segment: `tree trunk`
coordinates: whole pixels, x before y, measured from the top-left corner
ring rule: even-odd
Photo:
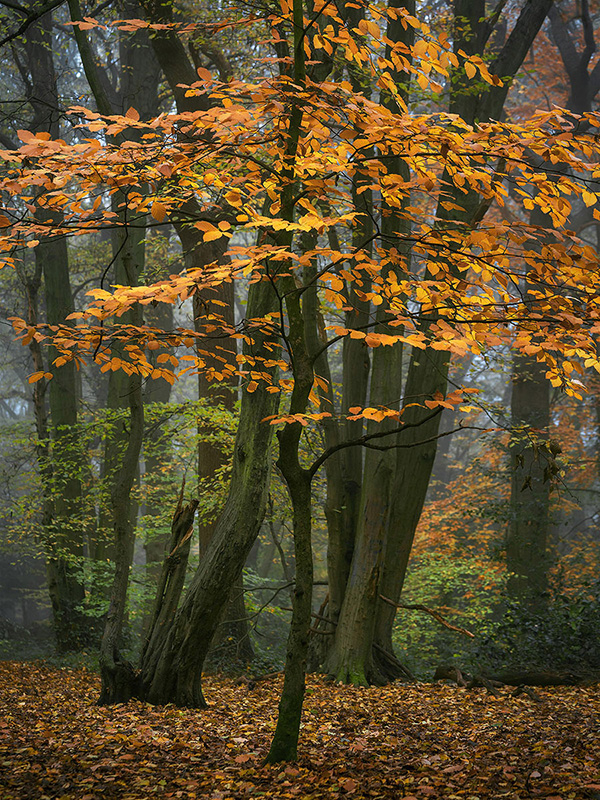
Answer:
[[[264,514],[270,471],[270,450],[273,427],[262,421],[276,412],[279,400],[278,394],[268,392],[261,382],[254,393],[243,392],[239,424],[235,443],[231,483],[225,506],[216,524],[214,533],[161,651],[147,654],[142,663],[141,694],[151,703],[174,703],[181,706],[202,708],[206,705],[201,688],[201,673],[206,656],[232,586],[238,577],[256,537]],[[261,318],[276,308],[274,294],[268,282],[259,282],[250,287],[248,302],[248,319]],[[254,344],[244,343],[244,355],[260,357],[264,338],[258,332],[253,335]]]
[[[217,337],[214,333],[200,341],[198,353],[205,362],[205,369],[198,376],[199,397],[232,410],[235,404],[238,380],[230,371],[222,368],[235,360],[236,340],[229,336]],[[205,110],[213,101],[207,95],[187,97],[183,87],[197,81],[197,73],[180,38],[173,29],[155,31],[152,41],[155,53],[170,86],[179,112]],[[183,224],[175,224],[176,229],[182,244],[187,268],[195,268],[224,262],[227,239],[222,239],[207,243],[200,232],[191,226]],[[206,316],[212,312],[220,316],[230,326],[234,320],[234,284],[224,282],[215,291],[194,295],[194,319],[196,330],[203,333]],[[198,472],[201,497],[203,484],[207,485],[223,463],[223,456],[220,450],[201,436],[198,446]],[[152,22],[169,24],[174,21],[173,0],[159,3],[155,0],[146,0],[144,6]],[[207,548],[215,532],[216,520],[206,518],[200,513],[198,523],[200,550],[202,554]],[[224,622],[236,620],[241,610],[239,597],[226,613]],[[197,210],[189,201],[183,211],[192,214]],[[224,55],[221,60],[227,73],[230,68]],[[212,372],[222,373],[220,379],[214,380]],[[230,630],[243,630],[237,623]]]
[[[548,472],[548,459],[551,455],[547,445],[550,418],[549,383],[545,377],[546,367],[533,356],[520,354],[514,356],[511,410],[512,431],[510,448],[511,464],[511,516],[508,530],[506,556],[509,575],[508,590],[511,596],[530,606],[537,607],[543,603],[548,584],[549,559],[547,550],[550,482]]]
[[[226,606],[224,615],[216,631],[206,662],[206,670],[218,670],[240,672],[254,657],[254,651],[250,637],[250,627],[246,610],[243,573],[232,585],[228,602]]]
[[[403,448],[398,450],[390,516],[394,521],[387,544],[388,557],[385,561],[380,592],[395,602],[399,601],[415,533],[426,495],[436,451],[436,442],[414,446],[421,441],[438,435],[440,419],[440,414],[425,424],[409,430],[402,440]],[[504,78],[501,87],[485,87],[481,94],[472,91],[472,84],[462,70],[455,76],[450,101],[450,112],[457,114],[470,123],[500,118],[511,79],[520,67],[551,6],[551,0],[528,0],[523,7],[508,39],[489,65],[490,71]],[[412,352],[403,403],[425,400],[436,392],[446,393],[449,356],[446,352],[428,348]],[[486,20],[484,0],[454,0],[455,33],[454,50],[461,49],[468,54],[482,53],[493,31]],[[472,226],[478,222],[479,199],[472,191],[465,195],[444,176],[441,180],[449,185],[443,201],[450,201],[461,210],[449,210],[440,205],[437,212],[440,227]],[[376,625],[376,641],[384,644],[391,641],[395,610],[387,604],[382,603],[378,607]],[[415,422],[424,419],[427,413],[425,409],[414,408],[406,410],[402,420]],[[426,331],[430,322],[421,321],[421,329]]]
[[[128,405],[129,411],[128,426],[117,419],[114,436],[109,435],[105,448],[104,471],[110,490],[110,515],[113,537],[100,524],[99,539],[96,543],[96,556],[102,557],[107,553],[114,554],[115,570],[100,651],[102,686],[99,703],[125,702],[135,691],[132,666],[120,658],[119,647],[125,615],[128,584],[134,546],[134,528],[138,509],[132,501],[132,489],[139,472],[139,459],[143,438],[144,413],[141,375],[128,376],[122,370],[110,371],[108,406],[116,410]],[[133,37],[130,33],[119,32],[119,55],[121,70],[120,92],[112,91],[106,76],[99,69],[85,31],[75,26],[75,36],[85,72],[101,114],[123,113],[134,103],[142,119],[147,119],[158,112],[158,90],[159,72],[147,31],[137,31]],[[144,269],[145,216],[137,217],[135,226],[130,225],[126,190],[121,190],[112,196],[112,203],[120,224],[113,236],[114,281],[120,285],[137,286]],[[123,323],[138,326],[142,324],[142,312],[139,304],[121,318]],[[123,0],[121,11],[124,17],[139,18],[139,5],[131,0]],[[72,21],[81,21],[82,15],[79,0],[68,0]],[[120,358],[124,353],[124,342],[112,341],[110,356]],[[136,131],[125,132],[122,136],[134,138]]]
[[[167,551],[164,555],[161,572],[158,581],[154,607],[141,657],[142,664],[146,658],[151,659],[153,653],[159,652],[163,647],[178,606],[185,579],[193,531],[194,517],[199,501],[193,500],[183,507],[183,493],[185,484],[183,483],[171,527],[171,534]]]
[[[48,463],[44,471],[48,480],[44,480],[46,518],[47,570],[57,648],[61,652],[81,649],[88,637],[88,626],[82,609],[85,593],[82,579],[83,537],[81,471],[82,463],[78,444],[77,425],[78,382],[74,360],[57,367],[53,363],[60,353],[52,346],[48,350],[49,369],[54,377],[48,384],[48,393],[52,442],[46,453]],[[52,14],[48,13],[28,28],[24,43],[30,75],[30,104],[34,115],[29,129],[34,133],[46,132],[56,139],[59,135],[60,108],[53,57]],[[68,325],[67,317],[74,311],[71,289],[67,246],[65,237],[56,237],[39,243],[35,250],[36,272],[43,275],[47,322],[51,325]],[[51,225],[62,223],[61,212],[38,210],[37,215],[39,222]]]
[[[550,422],[550,384],[545,376],[546,368],[532,355],[515,355],[513,362],[511,413],[513,431],[511,435],[511,514],[506,543],[507,568],[509,572],[508,591],[513,598],[535,609],[543,607],[548,586],[548,571],[550,567],[548,548],[548,536],[551,477],[555,454],[547,447]],[[577,115],[591,111],[593,99],[600,89],[600,78],[595,68],[589,69],[590,61],[595,50],[593,23],[587,0],[581,0],[581,21],[584,34],[582,48],[572,37],[557,8],[553,6],[549,13],[552,35],[559,50],[565,71],[569,79],[570,91],[567,107]],[[531,213],[531,224],[543,228],[547,226],[550,218],[537,207]],[[560,165],[553,164],[548,166],[553,170],[560,169]],[[588,210],[590,223],[592,208]]]
[[[146,582],[153,588],[157,588],[169,540],[168,535],[158,528],[154,520],[160,520],[164,503],[164,492],[161,487],[160,476],[169,470],[172,458],[171,446],[165,435],[162,424],[149,425],[144,450],[144,482],[146,486],[146,498],[142,512],[148,523],[144,544],[146,563]],[[160,406],[169,402],[172,388],[171,384],[162,378],[146,382],[143,401],[146,408],[151,404],[156,404],[154,412],[160,416]],[[173,305],[163,303],[154,308],[146,306],[144,312],[146,324],[169,332],[173,327]],[[157,352],[150,351],[149,362],[156,366]],[[145,631],[149,631],[150,619],[146,618],[143,626]],[[167,277],[166,271],[162,271],[162,277]]]
[[[311,539],[311,480],[308,472],[300,467],[298,461],[298,450],[292,446],[287,453],[287,438],[283,434],[280,438],[280,455],[277,463],[285,478],[293,505],[294,548],[296,565],[295,582],[292,600],[293,613],[287,643],[284,684],[280,701],[276,728],[266,762],[294,761],[296,757],[305,687],[305,677],[312,602],[313,566]]]
[[[362,506],[352,567],[346,588],[342,609],[335,635],[335,642],[327,663],[327,671],[338,681],[359,686],[369,686],[374,676],[372,653],[374,627],[374,616],[379,598],[379,588],[384,550],[384,534],[388,512],[389,490],[392,472],[389,458],[378,458],[369,452],[367,459],[368,470],[364,485]],[[368,463],[372,460],[376,462],[374,468]]]
[[[383,681],[382,670],[376,670],[377,651],[373,652],[375,619],[388,530],[392,524],[389,512],[394,460],[394,454],[390,452],[367,451],[361,485],[357,494],[359,512],[352,517],[354,550],[351,566],[346,565],[341,609],[332,608],[328,618],[337,625],[334,636],[326,640],[332,648],[326,660],[326,670],[338,680],[359,685]],[[402,344],[378,348],[373,351],[369,406],[399,408],[402,385]],[[390,265],[401,281],[409,271],[409,249],[406,239],[410,231],[410,222],[382,199],[382,242],[391,259]],[[387,33],[390,40],[410,47],[414,40],[414,31],[409,25],[406,30],[397,20],[389,20]],[[390,173],[409,179],[408,167],[396,156],[389,164]],[[376,333],[399,334],[398,328],[389,329],[385,324],[385,313],[379,312]],[[363,460],[362,448],[348,448],[346,459]],[[344,375],[345,390],[357,383],[357,375],[348,370]],[[399,112],[398,103],[389,96],[382,101],[393,112]],[[408,1],[394,6],[404,8],[414,15],[414,2]],[[379,423],[378,429],[396,427],[397,422]],[[400,89],[400,98],[407,100],[408,85]],[[374,432],[375,428],[372,422],[367,428],[368,433]],[[403,202],[403,207],[410,203],[407,197]],[[385,642],[391,653],[391,641]],[[389,45],[386,55],[390,55]]]
[[[101,705],[126,702],[134,695],[134,672],[130,663],[121,658],[119,649],[125,613],[130,568],[133,556],[134,532],[130,514],[130,498],[138,467],[138,461],[143,438],[144,418],[140,375],[133,375],[129,380],[129,434],[127,447],[111,493],[111,501],[114,524],[115,558],[115,572],[100,650],[100,665],[102,684],[99,701]]]

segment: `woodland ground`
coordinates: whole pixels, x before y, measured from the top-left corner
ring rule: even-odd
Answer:
[[[311,676],[306,702],[299,761],[291,766],[262,766],[275,721],[280,680],[264,681],[252,689],[223,678],[206,678],[205,688],[210,709],[200,712],[168,707],[157,708],[139,702],[102,708],[95,705],[99,690],[99,678],[83,670],[60,670],[37,663],[1,662],[0,667],[0,800],[28,798],[71,800],[141,800],[148,797],[219,800],[246,798],[430,798],[493,798],[562,800],[600,798],[600,687],[536,689],[539,702],[525,695],[513,698],[508,690],[496,699],[484,689],[467,690],[449,685],[396,685],[363,690],[334,686]]]

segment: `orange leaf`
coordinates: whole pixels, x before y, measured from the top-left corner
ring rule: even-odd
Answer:
[[[167,212],[165,205],[158,201],[154,201],[151,208],[151,214],[154,219],[159,223],[163,222]]]
[[[466,61],[465,66],[465,71],[467,75],[472,80],[475,76],[477,71],[475,66],[471,63]]]

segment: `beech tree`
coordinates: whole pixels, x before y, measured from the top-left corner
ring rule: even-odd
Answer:
[[[182,94],[212,101],[145,121],[133,109],[122,115],[77,110],[92,136],[75,146],[24,131],[20,149],[5,153],[3,253],[10,266],[36,238],[79,234],[148,214],[158,225],[172,219],[208,244],[227,239],[228,260],[217,258],[152,285],[93,290],[89,309],[70,316],[73,326],[36,326],[17,318],[13,324],[22,341],[50,341],[65,361],[89,358],[105,369],[140,378],[173,380],[175,370],[195,370],[220,378],[197,347],[213,335],[242,339],[242,352],[223,368],[241,375],[244,390],[229,496],[199,568],[170,626],[158,626],[147,646],[139,676],[120,666],[120,684],[103,675],[111,702],[136,692],[148,701],[202,707],[201,667],[231,588],[255,539],[265,502],[271,431],[278,426],[278,465],[287,483],[293,508],[296,569],[292,616],[279,718],[269,760],[293,759],[297,746],[312,607],[311,480],[319,468],[342,451],[363,448],[381,455],[372,471],[394,503],[402,501],[409,466],[423,493],[442,408],[470,408],[461,391],[445,392],[448,356],[502,347],[537,355],[551,383],[575,394],[584,366],[599,368],[594,337],[598,314],[597,254],[566,229],[571,197],[593,205],[597,197],[589,185],[599,144],[591,131],[575,139],[572,124],[557,109],[518,123],[494,121],[508,88],[488,67],[468,35],[464,47],[435,36],[405,8],[369,9],[355,27],[326,2],[313,8],[321,23],[306,14],[301,0],[296,0],[269,19],[278,43],[282,24],[293,32],[288,68],[251,82],[217,80],[203,67]],[[320,408],[316,389],[330,390],[316,366],[325,351],[348,337],[373,350],[409,345],[412,358],[402,403],[359,404],[340,414]],[[250,279],[251,291],[246,319],[236,328],[213,304],[197,330],[166,331],[135,323],[126,316],[151,303],[175,303],[198,294],[207,297],[240,278]],[[437,94],[452,74],[470,89],[463,119],[457,112],[410,113],[396,82],[400,69]],[[541,237],[528,226],[485,220],[486,209],[506,198],[508,181],[525,197],[532,181],[539,190],[531,202],[549,214],[554,228]],[[305,69],[315,47],[367,67],[378,90],[369,98],[345,80],[313,80]],[[354,549],[352,574],[372,609],[387,585],[382,559],[383,537],[363,538]],[[346,433],[348,423],[360,420],[385,424],[356,438],[341,435],[308,465],[301,462],[299,446],[306,426],[325,423]],[[494,66],[505,77],[522,57],[525,34],[541,24],[539,3],[528,3]],[[356,655],[356,639],[339,637],[334,653],[345,647],[337,674],[358,683],[368,680],[372,634]],[[361,505],[365,531],[383,531],[394,508],[369,497]],[[373,194],[371,243],[354,237],[368,210],[355,199],[370,187]],[[389,18],[418,33],[414,47],[383,34]],[[346,314],[353,312],[346,285],[366,307],[365,324],[346,326]],[[63,221],[41,224],[34,211],[41,204],[64,209]],[[175,33],[170,24],[131,20],[119,26]],[[553,174],[530,166],[531,152],[546,162],[569,165]],[[533,310],[518,288],[526,274],[537,300]],[[114,198],[117,210],[103,213],[96,199],[106,192]],[[343,627],[360,605],[348,600],[337,627]],[[405,565],[398,545],[393,584],[398,587]],[[254,246],[239,244],[234,231],[257,234]],[[423,502],[417,495],[407,525],[411,532]],[[405,465],[392,476],[387,455]],[[181,348],[150,361],[157,348]],[[113,666],[119,667],[118,650],[113,647]],[[31,208],[21,212],[24,197]]]
[[[336,646],[328,667],[338,679],[358,684],[365,684],[386,676],[385,666],[377,670],[369,640],[374,642],[380,651],[390,652],[395,607],[381,600],[381,594],[395,603],[399,601],[416,529],[425,499],[435,456],[440,417],[434,417],[421,428],[413,428],[413,445],[426,438],[430,441],[414,450],[398,449],[389,487],[388,516],[374,532],[381,553],[367,570],[362,569],[361,587],[354,588],[361,598],[362,612],[357,613],[357,600],[348,600],[347,616],[336,629]],[[547,13],[550,1],[525,3],[504,45],[498,50],[493,34],[502,21],[497,11],[486,17],[485,2],[455,2],[453,8],[454,30],[454,53],[462,52],[490,59],[490,72],[502,77],[502,84],[481,84],[474,89],[470,71],[457,69],[450,87],[449,109],[470,125],[500,119],[510,82],[520,67]],[[449,352],[429,347],[422,351],[412,348],[403,394],[407,418],[414,422],[422,420],[425,412],[412,404],[415,398],[426,398],[438,392],[446,394]],[[451,227],[466,230],[480,224],[487,210],[486,200],[472,187],[468,192],[449,177],[436,213],[439,228]],[[436,316],[426,312],[420,323],[420,329],[425,335]],[[363,547],[374,549],[365,543]]]
[[[506,539],[507,567],[510,573],[508,587],[512,597],[538,610],[544,604],[548,590],[548,575],[551,565],[549,549],[550,489],[558,471],[556,458],[561,451],[561,443],[550,437],[551,411],[551,385],[534,353],[515,354],[513,366],[511,412],[513,429],[511,447],[511,516]],[[587,0],[583,0],[578,18],[567,20],[560,6],[552,6],[549,13],[550,35],[558,51],[568,86],[567,110],[576,115],[592,111],[592,104],[600,88],[600,69],[589,65],[596,48],[594,26]],[[570,218],[570,224],[579,231],[595,224],[592,206],[589,201],[573,209]],[[532,227],[542,230],[549,225],[548,215],[538,205],[529,212]],[[561,167],[554,164],[545,164],[550,173]],[[575,26],[579,26],[582,41],[578,44]],[[528,292],[528,284],[525,278],[523,291]]]
[[[46,355],[33,339],[29,346],[33,368],[53,375],[50,382],[43,379],[33,387],[33,402],[43,499],[41,540],[45,556],[48,585],[57,649],[62,652],[80,649],[90,636],[81,605],[85,594],[79,566],[83,553],[82,490],[80,476],[81,461],[78,451],[77,434],[79,382],[74,363],[52,364],[60,354],[50,349]],[[57,138],[61,135],[59,92],[54,55],[53,11],[48,10],[33,19],[19,42],[13,45],[12,54],[23,89],[29,113],[28,127],[42,136]],[[33,265],[25,259],[17,272],[25,292],[29,320],[37,322],[41,304],[45,305],[46,319],[53,324],[65,324],[68,315],[74,310],[66,239],[42,241],[33,254]],[[40,208],[37,212],[41,223],[61,219],[61,210]],[[2,141],[7,148],[15,148],[18,144],[6,133]],[[45,367],[46,358],[51,366]]]

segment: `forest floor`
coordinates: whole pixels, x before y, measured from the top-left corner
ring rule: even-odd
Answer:
[[[38,663],[0,662],[0,800],[141,800],[154,797],[217,800],[263,797],[280,799],[369,798],[435,800],[439,798],[580,800],[600,797],[600,687],[537,689],[537,699],[524,695],[513,697],[508,690],[496,699],[484,689],[467,690],[444,684],[394,685],[363,690],[330,685],[312,676],[309,680],[298,762],[291,765],[263,766],[276,717],[280,679],[262,682],[252,689],[223,678],[206,678],[205,691],[210,708],[201,712],[136,703],[109,707],[95,706],[99,688],[98,676],[84,670],[61,670]]]

